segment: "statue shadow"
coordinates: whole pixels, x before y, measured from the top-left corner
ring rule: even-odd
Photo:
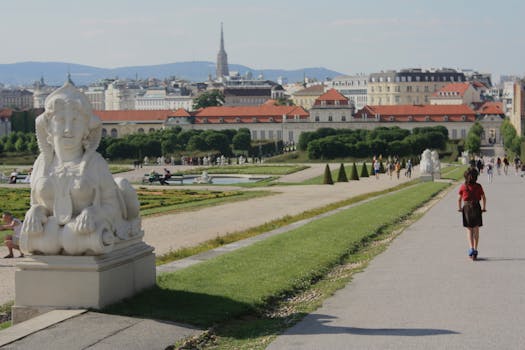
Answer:
[[[305,320],[310,323],[305,327],[293,327],[286,332],[287,334],[298,335],[325,334],[348,334],[370,336],[393,336],[416,337],[442,335],[461,334],[460,333],[452,330],[429,328],[365,328],[355,327],[331,326],[329,323],[333,320],[337,319],[337,317],[319,314],[309,314]]]
[[[158,286],[155,286],[132,297],[111,305],[99,311],[105,313],[126,316],[155,319],[187,324],[197,327],[209,327],[213,325],[242,315],[254,313],[255,309],[252,305],[234,300],[226,297],[198,293],[180,290],[165,289]]]

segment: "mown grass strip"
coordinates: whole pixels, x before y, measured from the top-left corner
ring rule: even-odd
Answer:
[[[249,314],[256,314],[271,303],[306,288],[357,249],[362,242],[372,237],[384,227],[393,224],[408,215],[449,184],[440,183],[423,183],[348,209],[323,219],[318,220],[294,230],[268,239],[248,247],[213,259],[180,271],[158,276],[158,286],[131,299],[110,307],[106,311],[114,313],[171,320],[207,327],[219,322]]]
[[[411,180],[413,181],[403,183],[397,186],[383,190],[363,194],[318,208],[306,211],[300,214],[292,216],[288,215],[249,229],[231,233],[203,242],[195,246],[181,248],[167,253],[163,255],[157,256],[156,264],[159,265],[189,257],[224,245],[255,236],[293,223],[301,220],[308,219],[321,214],[377,196],[399,190],[416,184],[419,180]]]
[[[465,165],[456,165],[448,167],[442,173],[441,179],[450,179],[455,181],[459,181],[463,179],[463,177],[465,170],[469,167]]]

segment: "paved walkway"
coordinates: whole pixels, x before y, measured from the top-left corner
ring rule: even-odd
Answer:
[[[431,209],[424,217],[405,231],[385,252],[374,259],[364,272],[356,275],[352,282],[325,302],[323,306],[280,336],[269,346],[268,350],[294,349],[523,349],[525,338],[522,327],[525,323],[524,303],[525,277],[525,238],[523,234],[523,199],[525,195],[525,179],[517,176],[496,176],[494,183],[489,184],[483,175],[479,181],[484,185],[488,200],[479,246],[480,260],[474,263],[468,259],[466,238],[457,209],[457,189],[451,192]]]

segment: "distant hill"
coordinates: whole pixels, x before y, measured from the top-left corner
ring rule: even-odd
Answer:
[[[85,85],[104,78],[146,78],[153,77],[161,79],[172,76],[197,82],[207,80],[209,75],[215,76],[215,62],[193,61],[156,65],[123,67],[108,69],[76,64],[59,62],[24,62],[9,64],[0,64],[0,83],[16,86],[21,85],[28,85],[43,77],[48,85],[59,85],[66,79],[67,73],[71,72],[72,80],[78,85]],[[250,70],[255,78],[261,74],[267,79],[276,81],[280,77],[287,78],[288,82],[302,81],[304,76],[322,81],[342,74],[335,71],[320,67],[291,70],[271,69],[253,69],[243,65],[229,64],[230,72],[236,71],[243,75]]]

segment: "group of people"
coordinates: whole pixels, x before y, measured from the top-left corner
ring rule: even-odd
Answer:
[[[392,180],[394,172],[398,180],[400,178],[401,168],[401,163],[399,157],[395,157],[391,160],[388,160],[386,164],[386,170]],[[374,156],[372,160],[372,169],[376,179],[379,179],[379,175],[381,171],[381,161]],[[405,177],[411,178],[412,168],[413,166],[411,160],[409,159],[406,164],[404,173]]]
[[[489,183],[493,182],[494,172],[501,176],[502,170],[504,175],[508,175],[510,163],[506,154],[504,157],[491,158],[486,161],[483,157],[475,158],[470,161],[470,166],[478,170],[478,174],[482,174],[486,172],[488,179]],[[513,162],[515,171],[515,175],[525,176],[525,166],[518,155],[515,155]]]

